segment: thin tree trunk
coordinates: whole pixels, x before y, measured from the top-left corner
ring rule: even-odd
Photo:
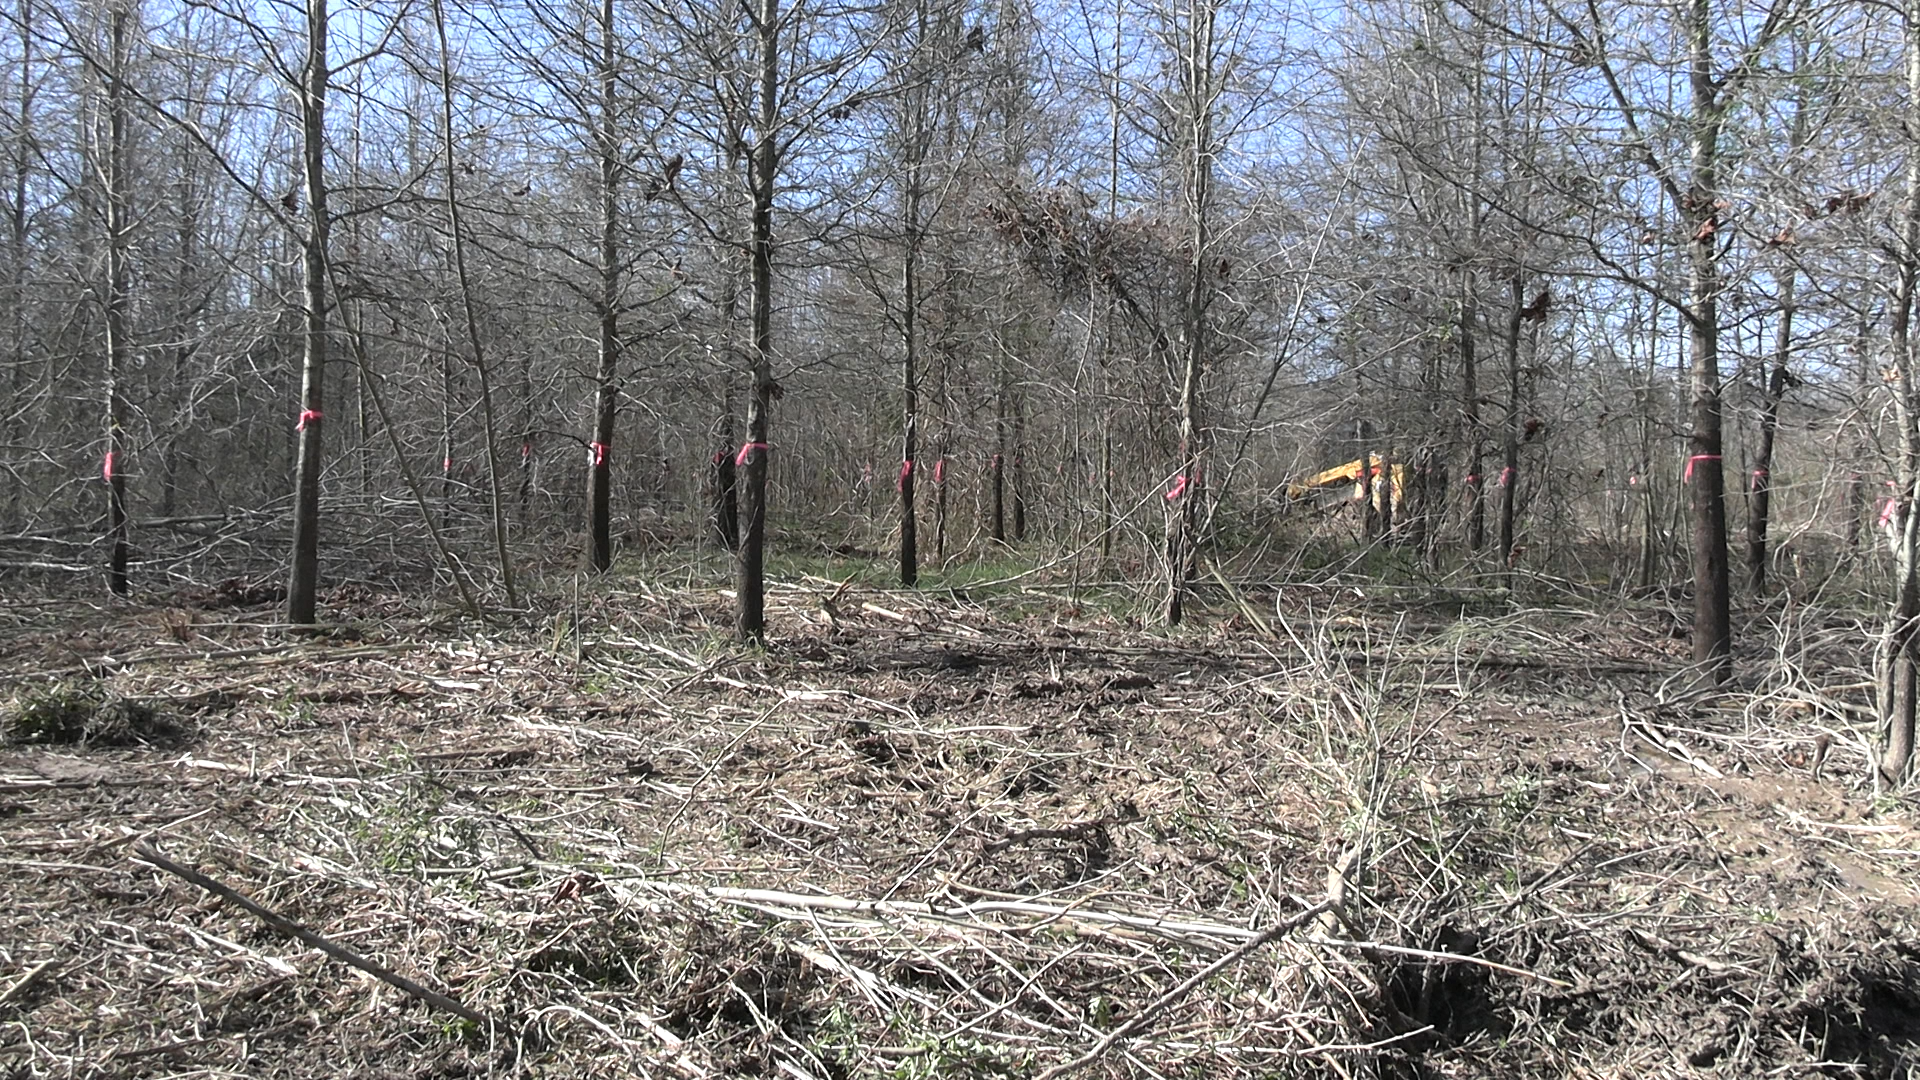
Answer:
[[[455,388],[453,383],[452,362],[453,340],[449,332],[439,349],[433,351],[437,354],[440,379],[440,448],[443,454],[439,472],[440,524],[443,529],[450,529],[452,525],[455,494],[452,457],[454,440]]]
[[[10,190],[8,291],[11,302],[8,401],[16,403],[24,400],[28,356],[27,259],[29,174],[34,155],[33,106],[36,95],[33,69],[35,64],[34,35],[29,33],[20,35],[19,88]],[[9,469],[5,521],[15,528],[21,524],[20,507],[26,481],[20,472]],[[25,446],[26,418],[18,414],[17,405],[6,410],[9,417],[18,416],[20,426],[9,433],[11,442]],[[19,0],[17,16],[21,27],[32,26],[32,0]]]
[[[1751,476],[1751,490],[1746,560],[1750,588],[1758,594],[1767,588],[1768,542],[1772,465],[1781,404],[1784,394],[1795,381],[1790,369],[1795,301],[1796,272],[1790,268],[1781,279],[1781,307],[1775,337],[1772,363],[1764,389],[1757,450]]]
[[[174,517],[179,511],[179,469],[182,447],[188,440],[191,429],[191,413],[194,407],[188,377],[188,365],[196,350],[199,314],[205,301],[187,294],[187,290],[198,286],[198,192],[191,150],[182,153],[181,217],[178,272],[181,281],[184,312],[177,331],[179,338],[172,350],[172,390],[175,402],[163,451],[161,513],[163,517]]]
[[[1462,381],[1462,407],[1468,450],[1464,483],[1468,503],[1466,515],[1466,543],[1470,552],[1479,552],[1485,545],[1485,517],[1484,464],[1485,444],[1484,425],[1480,414],[1475,326],[1477,314],[1472,277],[1468,274],[1461,307],[1459,325],[1460,336],[1459,351]]]
[[[751,391],[748,403],[747,439],[738,460],[746,472],[743,496],[744,534],[737,566],[737,632],[744,641],[757,642],[765,640],[764,581],[770,417],[772,394],[772,313],[773,241],[772,218],[779,151],[775,129],[779,101],[778,0],[759,0],[753,14],[759,82],[750,181],[751,203],[750,289],[752,309]]]
[[[1911,326],[1920,276],[1920,155],[1908,154],[1894,288],[1890,306],[1890,356],[1894,377],[1892,386],[1899,437],[1895,489],[1885,513],[1895,566],[1895,593],[1876,665],[1884,744],[1879,764],[1879,776],[1888,784],[1904,783],[1912,766],[1917,711],[1920,707],[1920,514],[1915,514],[1916,485],[1920,485],[1920,387],[1916,382]],[[1907,7],[1905,33],[1907,89],[1907,120],[1910,125],[1920,123],[1920,0]]]
[[[1028,507],[1026,495],[1026,472],[1023,450],[1025,435],[1023,404],[1017,394],[1012,401],[1013,413],[1012,435],[1008,469],[1008,486],[1011,504],[1011,540],[1017,543],[1025,541],[1028,527]]]
[[[899,569],[902,586],[911,587],[917,585],[918,561],[915,505],[919,394],[919,273],[925,227],[922,221],[924,168],[932,136],[928,114],[928,89],[923,80],[917,80],[908,92],[905,106],[909,131],[903,165],[903,241],[901,330],[903,351],[901,375],[902,407],[902,454],[897,483],[900,516]],[[928,39],[931,22],[926,0],[920,0],[916,7],[916,46],[923,51],[930,47]]]
[[[127,321],[130,301],[128,183],[128,111],[124,84],[128,60],[128,9],[117,2],[110,12],[111,70],[107,76],[109,143],[105,167],[107,243],[108,262],[105,303],[108,431],[103,469],[108,491],[107,538],[109,547],[108,584],[111,593],[125,597],[129,591],[124,431],[129,411],[123,387],[130,364],[130,328]]]
[[[1187,22],[1180,36],[1179,78],[1184,107],[1181,154],[1184,158],[1182,184],[1191,254],[1184,284],[1181,363],[1178,394],[1179,428],[1175,487],[1171,492],[1167,533],[1168,576],[1165,621],[1170,627],[1183,622],[1186,596],[1195,561],[1196,529],[1204,479],[1200,468],[1207,448],[1203,422],[1203,376],[1209,350],[1208,317],[1213,289],[1211,224],[1214,152],[1213,110],[1216,73],[1214,67],[1216,5],[1210,0],[1193,0],[1181,13]]]
[[[1007,450],[1007,399],[1009,391],[1005,352],[1003,347],[996,371],[995,396],[995,448],[989,463],[989,477],[991,488],[990,535],[993,540],[1004,543],[1006,539],[1005,522],[1005,461]]]
[[[312,625],[315,620],[318,580],[319,507],[323,444],[324,375],[329,352],[327,294],[329,227],[328,193],[325,169],[325,115],[329,75],[328,48],[329,0],[307,0],[308,52],[303,73],[301,111],[304,179],[308,220],[303,245],[303,345],[301,393],[296,456],[292,563],[288,595],[288,620],[295,625]]]
[[[1400,508],[1397,504],[1393,482],[1394,456],[1390,448],[1381,458],[1378,502],[1380,507],[1381,535],[1384,542],[1391,547],[1394,543],[1396,515]]]
[[[508,605],[519,607],[508,544],[507,522],[501,492],[497,446],[497,425],[489,374],[466,260],[462,212],[457,194],[450,55],[441,0],[433,0],[432,9],[441,60],[440,78],[444,164],[450,232],[467,336],[480,389],[487,477],[495,552]]]
[[[1706,678],[1721,683],[1731,672],[1731,626],[1724,487],[1721,389],[1718,359],[1719,225],[1718,142],[1724,117],[1711,51],[1711,0],[1692,0],[1690,77],[1694,111],[1690,145],[1691,185],[1681,210],[1694,229],[1689,262],[1688,318],[1691,350],[1692,429],[1685,477],[1691,484],[1694,543],[1693,566],[1695,598],[1692,656]]]
[[[1510,280],[1510,297],[1505,340],[1503,344],[1506,387],[1505,415],[1502,433],[1502,468],[1497,480],[1497,549],[1499,560],[1510,566],[1515,559],[1515,535],[1517,502],[1521,403],[1520,372],[1520,338],[1525,299],[1526,276],[1524,270],[1516,270]]]
[[[611,469],[618,391],[616,383],[619,349],[620,266],[618,241],[620,185],[623,167],[616,115],[615,24],[612,0],[602,0],[599,16],[600,52],[596,74],[599,86],[599,116],[595,139],[600,171],[600,182],[598,340],[594,419],[588,450],[589,569],[604,573],[612,564]]]

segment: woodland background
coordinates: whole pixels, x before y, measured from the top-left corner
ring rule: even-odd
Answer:
[[[0,83],[5,216],[0,505],[8,568],[179,580],[208,557],[293,562],[294,622],[310,621],[312,586],[369,570],[487,564],[489,509],[498,504],[492,576],[523,540],[607,566],[615,544],[705,537],[722,471],[744,441],[770,443],[770,528],[794,542],[902,552],[903,566],[978,556],[992,539],[1180,585],[1197,549],[1322,562],[1356,535],[1414,547],[1434,564],[1511,565],[1606,588],[1645,589],[1703,572],[1687,534],[1690,489],[1725,508],[1734,561],[1757,588],[1775,565],[1817,586],[1838,568],[1884,574],[1865,530],[1905,505],[1913,480],[1904,329],[1912,280],[1913,15],[1887,5],[1640,3],[1063,4],[876,3],[17,3],[8,11]],[[1285,486],[1367,452],[1415,466],[1402,502],[1327,533]],[[326,561],[300,580],[303,544]]]

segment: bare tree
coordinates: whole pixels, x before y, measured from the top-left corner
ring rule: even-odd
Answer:
[[[1902,25],[1905,54],[1905,136],[1908,141],[1902,200],[1895,225],[1897,232],[1892,251],[1894,278],[1889,304],[1889,371],[1896,429],[1893,493],[1882,519],[1888,529],[1894,564],[1893,598],[1875,666],[1884,739],[1878,774],[1887,783],[1904,783],[1913,765],[1916,713],[1920,711],[1920,514],[1914,511],[1920,495],[1920,370],[1916,370],[1912,327],[1920,278],[1920,152],[1915,152],[1915,132],[1920,130],[1920,2],[1909,2],[1904,9]]]

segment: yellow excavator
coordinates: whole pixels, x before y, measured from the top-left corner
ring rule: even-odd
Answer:
[[[1376,454],[1370,454],[1364,459],[1358,459],[1333,467],[1303,481],[1287,485],[1287,493],[1290,500],[1303,500],[1317,495],[1335,492],[1344,485],[1351,489],[1340,497],[1345,501],[1357,501],[1365,496],[1367,485],[1363,484],[1363,468],[1369,470],[1372,479],[1371,496],[1376,509],[1384,509],[1387,493],[1391,493],[1392,504],[1397,507],[1402,505],[1408,479],[1408,466],[1403,463],[1387,464],[1387,460]]]

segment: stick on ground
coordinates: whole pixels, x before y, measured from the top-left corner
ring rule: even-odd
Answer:
[[[62,962],[60,958],[51,958],[38,964],[29,970],[10,986],[4,993],[0,993],[0,1005],[5,1005],[19,998],[37,981],[47,973],[59,967]]]
[[[191,868],[173,861],[147,845],[141,845],[133,852],[136,858],[183,879],[245,909],[275,929],[322,951],[334,958],[374,977],[429,1005],[483,1026],[491,1024],[491,1018],[464,1005],[446,995],[428,988],[367,959],[340,945],[277,914],[227,886]]]

